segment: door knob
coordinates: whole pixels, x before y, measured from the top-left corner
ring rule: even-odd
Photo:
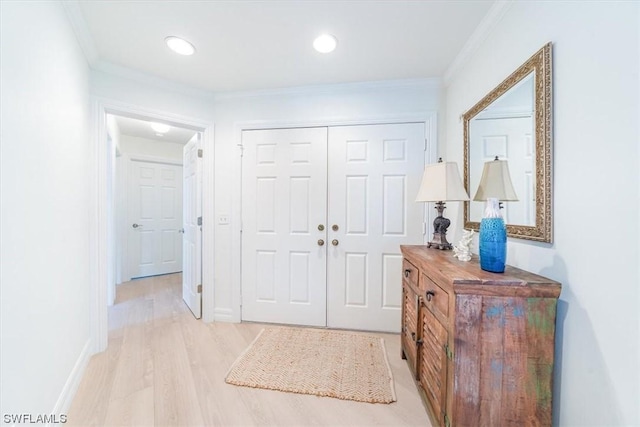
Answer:
[[[323,224],[319,224],[317,228],[318,228],[319,231],[323,231],[325,228]]]
[[[332,243],[333,246],[337,246],[339,243],[340,242],[336,239],[333,239],[331,243]]]
[[[183,227],[182,229],[178,230],[179,233],[184,233],[185,231]]]
[[[324,240],[320,239],[317,242],[318,246],[323,246],[325,244]]]
[[[339,230],[339,226],[337,224],[333,224],[335,225],[332,225],[332,229],[333,231],[337,231]]]
[[[131,225],[133,226],[131,227],[136,228],[142,227],[144,226],[136,223],[135,223]]]

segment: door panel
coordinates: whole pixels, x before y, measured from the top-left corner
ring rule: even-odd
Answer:
[[[243,206],[242,231],[242,320],[326,326],[326,247],[318,245],[318,240],[326,240],[326,230],[318,230],[318,224],[326,227],[327,179],[327,128],[308,128],[302,129],[264,130],[244,131],[242,138],[244,147],[242,193]]]
[[[422,244],[423,205],[413,201],[418,189],[424,166],[424,124],[392,124],[387,125],[351,126],[333,127],[329,129],[329,223],[337,226],[337,230],[329,229],[328,240],[337,244],[328,246],[328,311],[328,327],[399,332],[402,297],[401,274],[402,259],[400,244]]]
[[[197,135],[183,147],[183,181],[184,185],[183,200],[183,250],[184,264],[182,280],[183,292],[183,299],[197,319],[201,317],[201,293],[198,288],[202,281],[201,253],[202,249],[202,236],[201,227],[198,223],[198,218],[202,216],[201,195],[201,181],[202,177],[201,158],[197,155],[201,145],[199,135]]]
[[[181,203],[182,193],[182,166],[165,164],[145,162],[133,160],[131,164],[132,170],[132,178],[129,195],[130,202],[129,229],[130,266],[132,278],[163,274],[174,273],[182,270],[182,244],[179,232],[182,220]]]

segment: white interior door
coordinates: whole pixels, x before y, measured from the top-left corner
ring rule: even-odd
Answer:
[[[132,168],[129,196],[129,228],[128,239],[131,277],[134,278],[178,272],[182,270],[182,237],[179,231],[182,226],[182,167],[178,165],[163,164],[133,160],[131,164]]]
[[[242,302],[242,319],[246,320],[383,331],[398,331],[400,327],[402,244],[423,244],[424,204],[414,202],[424,167],[425,154],[424,123],[403,124],[250,131],[243,132]]]
[[[333,127],[329,129],[329,225],[327,310],[329,327],[398,332],[400,327],[402,289],[401,282],[402,257],[399,245],[423,243],[424,204],[414,202],[419,187],[424,165],[425,154],[424,123]]]
[[[242,181],[242,320],[322,326],[326,325],[326,244],[318,245],[326,240],[327,166],[327,128],[307,128],[303,129],[262,130],[244,131],[242,137],[244,147]]]
[[[183,273],[182,280],[184,300],[196,318],[201,318],[201,293],[202,273],[201,257],[202,245],[202,232],[199,220],[202,216],[201,186],[202,182],[202,160],[199,156],[200,144],[200,135],[196,134],[183,148],[183,230]]]

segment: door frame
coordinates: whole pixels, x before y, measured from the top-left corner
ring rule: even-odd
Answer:
[[[232,192],[232,211],[231,218],[232,246],[231,250],[232,256],[232,309],[230,313],[226,313],[230,321],[241,322],[242,302],[241,288],[242,284],[242,226],[241,222],[242,214],[242,132],[248,130],[258,130],[281,129],[308,127],[323,127],[361,125],[416,123],[424,123],[426,144],[425,157],[425,164],[433,163],[437,160],[438,122],[437,111],[432,110],[394,115],[369,116],[342,118],[332,118],[313,120],[291,121],[270,120],[266,121],[262,120],[241,121],[234,123],[234,138],[238,150],[235,158],[235,162]],[[429,240],[428,229],[434,218],[432,209],[425,209],[425,221],[427,225],[427,233],[423,235],[423,243]]]
[[[109,256],[109,234],[115,232],[109,224],[108,207],[109,203],[108,182],[113,175],[114,170],[109,166],[107,136],[107,113],[133,118],[146,120],[151,119],[166,122],[176,126],[192,129],[202,133],[203,161],[203,186],[202,190],[203,218],[214,218],[214,166],[214,123],[202,119],[183,116],[166,111],[153,110],[139,105],[124,103],[106,98],[91,96],[91,140],[92,158],[89,167],[92,172],[91,195],[90,228],[89,232],[91,244],[90,303],[90,335],[94,352],[101,352],[107,348],[108,340],[107,308],[108,302],[108,272],[115,271],[116,259]],[[203,287],[202,298],[203,306],[202,321],[213,322],[214,302],[214,223],[209,224],[205,221],[203,228],[202,258],[210,261],[203,264]]]

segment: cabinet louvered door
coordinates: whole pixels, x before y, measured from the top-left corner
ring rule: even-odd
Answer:
[[[418,297],[411,287],[405,283],[402,288],[403,296],[403,319],[401,340],[402,338],[403,357],[407,359],[412,369],[414,376],[418,379],[417,367],[418,363],[418,347],[417,340],[419,339],[418,334],[418,306],[419,302]]]
[[[440,425],[445,425],[444,420],[446,396],[447,363],[446,346],[448,339],[448,333],[446,329],[432,313],[427,307],[423,305],[420,311],[420,324],[422,328],[421,334],[422,338],[422,344],[419,349],[420,354],[419,375],[419,381],[425,392],[428,402],[432,409],[433,413],[437,415]]]

